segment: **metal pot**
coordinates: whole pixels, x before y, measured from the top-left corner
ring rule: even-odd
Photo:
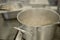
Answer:
[[[12,19],[17,18],[17,12],[18,14],[21,10],[20,9],[22,8],[22,4],[20,3],[4,3],[6,4],[2,4],[0,5],[0,9],[2,9],[2,11],[8,11],[3,13],[4,19]]]
[[[16,19],[17,18],[17,14],[21,11],[13,11],[11,12],[7,12],[2,14],[4,19],[8,20],[9,19]]]
[[[50,9],[46,9],[46,8],[30,8],[23,11],[21,12],[17,15],[17,18],[18,20],[22,25],[21,27],[24,27],[22,29],[21,28],[17,28],[15,27],[17,29],[23,32],[25,37],[24,37],[26,40],[52,40],[53,39],[54,33],[56,29],[56,24],[58,24],[59,23],[59,16],[58,13]],[[44,24],[45,22],[48,22],[48,20],[51,20],[50,23]],[[43,22],[43,25],[39,24],[38,24]],[[42,20],[40,18],[43,18]],[[23,21],[26,20],[26,22]],[[35,20],[37,20],[37,22]],[[35,22],[33,23],[33,21]],[[40,22],[39,19],[40,19]],[[34,20],[32,21],[32,20]],[[37,23],[37,22],[39,22]],[[28,19],[29,19],[29,20]],[[38,19],[38,20],[37,19]],[[42,20],[43,20],[43,21]],[[42,22],[41,21],[42,21]],[[35,24],[34,24],[35,23]],[[37,24],[37,25],[36,25]]]

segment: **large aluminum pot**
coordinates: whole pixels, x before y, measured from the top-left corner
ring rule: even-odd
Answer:
[[[22,7],[23,7],[21,3],[4,3],[6,4],[1,4],[0,7],[0,11],[3,11],[3,15],[3,18],[6,19],[13,19],[17,18],[17,14],[20,12]],[[6,12],[4,12],[4,11],[8,11]]]
[[[50,9],[46,9],[46,8],[30,8],[23,11],[21,12],[17,16],[18,21],[23,25],[22,27],[23,27],[23,29],[19,29],[21,31],[24,33],[24,36],[26,36],[24,37],[26,40],[52,40],[53,39],[54,33],[56,29],[56,24],[58,24],[59,23],[59,16],[58,13]],[[18,28],[17,28],[18,29]]]

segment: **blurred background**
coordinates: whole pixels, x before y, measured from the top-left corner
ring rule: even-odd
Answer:
[[[29,4],[33,2],[30,2],[30,0],[0,0],[0,40],[15,40],[18,33],[18,30],[14,29],[13,27],[19,27],[21,24],[17,21],[17,14],[23,10],[20,10],[22,7],[25,7],[25,6],[33,6],[33,5]],[[52,9],[53,7],[57,7],[53,9],[53,10],[57,11],[60,14],[60,0],[48,0],[48,4],[49,6],[52,6]],[[55,37],[54,37],[54,40],[60,40],[60,24],[58,24],[56,32],[55,32]],[[31,0],[34,1],[34,0]],[[35,6],[35,5],[34,5]]]

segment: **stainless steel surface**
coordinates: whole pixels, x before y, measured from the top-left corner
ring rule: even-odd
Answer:
[[[2,39],[2,40],[13,40],[15,36],[16,33],[17,33],[17,30],[13,29],[12,27],[20,26],[20,23],[19,24],[17,20],[4,21],[0,13],[0,39]],[[56,36],[55,36],[55,40],[60,40],[60,31],[59,31],[60,30],[60,27],[57,28],[58,30],[57,30],[56,34],[55,34]],[[28,1],[26,1],[25,0],[23,1],[23,0],[21,0],[21,2],[23,2],[23,4],[26,4]],[[0,1],[1,4],[2,2],[5,3],[5,1],[7,2],[6,0],[2,0],[2,1]],[[11,1],[14,2],[14,1],[16,2],[15,0],[12,1],[12,0],[9,0],[9,3]],[[55,2],[54,3],[52,2],[53,4],[54,5]],[[20,2],[20,0],[17,1]],[[18,39],[20,36],[18,36]],[[51,0],[52,1],[52,0]],[[25,1],[25,2],[24,1]],[[50,2],[51,3],[51,2]],[[9,14],[10,15],[10,14]],[[19,33],[20,34],[20,33]],[[18,40],[19,40],[19,39]]]
[[[60,26],[55,26],[57,27],[53,40],[60,40]],[[18,33],[18,38],[15,38],[19,40],[20,39],[19,34],[21,33]],[[23,33],[22,37],[23,36],[24,39],[26,36],[25,34],[25,37]],[[47,31],[48,31],[48,30],[47,29]],[[30,36],[29,35],[29,37],[30,37]]]
[[[52,11],[48,9],[45,9],[45,8],[40,8],[40,9],[37,9],[37,8],[28,9],[24,11],[22,13],[20,13],[17,15],[17,18],[20,23],[22,23],[24,25],[24,27],[27,27],[25,28],[25,31],[30,32],[31,33],[31,35],[30,34],[25,34],[25,38],[26,40],[52,40],[54,36],[54,33],[56,29],[56,25],[55,25],[59,21],[59,16],[58,13],[52,10]],[[48,18],[47,20],[45,20],[44,22],[42,21],[43,23],[45,23],[45,21],[47,22],[48,19],[51,20],[50,22],[52,21],[54,23],[51,23],[51,24],[47,24],[43,26],[43,25],[40,24],[37,24],[38,21],[37,21],[37,19],[39,20],[40,23],[41,19],[39,20],[40,17],[43,18],[45,17]],[[42,19],[43,21],[44,19]],[[52,20],[54,20],[54,22]],[[29,18],[31,18],[29,19]],[[26,20],[24,21],[24,20]],[[35,21],[33,22],[33,21]],[[43,11],[44,11],[44,12]],[[35,20],[36,20],[36,21]],[[37,22],[36,22],[37,21]],[[35,23],[36,23],[36,24]],[[32,36],[31,36],[32,35]]]
[[[21,3],[4,3],[6,4],[1,4],[0,7],[0,9],[7,9],[4,11],[5,10],[0,10],[1,11],[3,12],[0,12],[1,13],[3,13],[5,19],[9,19],[16,18],[18,13],[21,11],[22,5]]]
[[[4,21],[2,15],[0,13],[0,40],[13,40],[17,32],[17,30],[9,28],[11,27],[15,27],[20,26],[20,23],[16,20],[14,20]],[[54,40],[60,40],[60,27],[57,27],[57,31],[56,31]],[[20,34],[19,32],[18,34]],[[5,35],[5,36],[4,37],[4,35]]]
[[[17,14],[21,11],[12,11],[14,12],[9,12],[3,13],[4,18],[7,19],[12,19],[17,18]]]

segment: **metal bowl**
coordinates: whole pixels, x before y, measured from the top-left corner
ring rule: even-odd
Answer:
[[[21,11],[22,5],[19,3],[5,3],[7,4],[2,4],[0,7],[1,10],[0,11],[3,11],[0,13],[4,13],[3,14],[4,19],[12,19],[17,18],[17,14]]]

